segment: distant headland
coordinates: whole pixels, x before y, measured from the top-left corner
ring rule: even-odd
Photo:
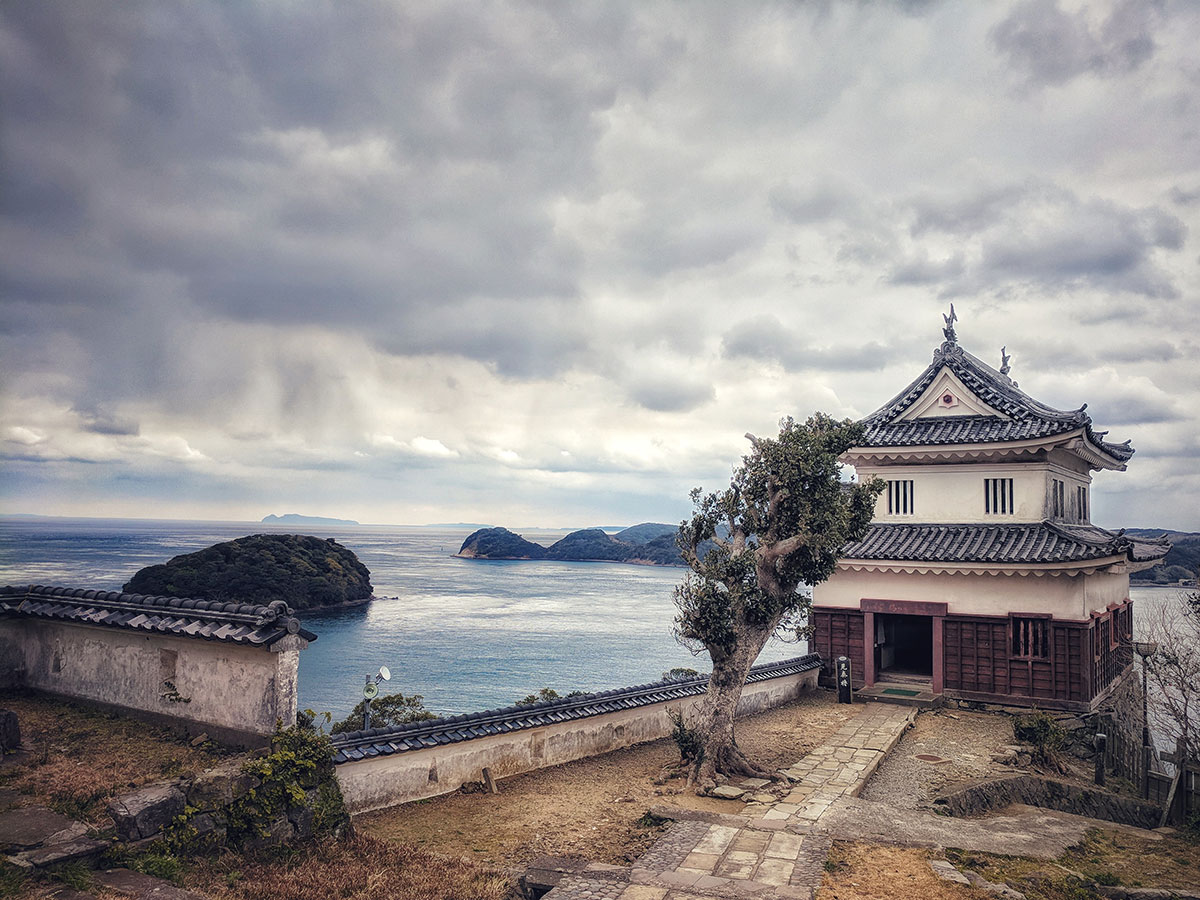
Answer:
[[[291,513],[280,516],[268,515],[261,519],[262,523],[272,524],[301,525],[343,525],[356,526],[361,524],[354,520],[302,515]]]
[[[610,535],[600,528],[584,529],[572,532],[548,547],[528,540],[503,527],[481,528],[468,536],[457,553],[457,557],[473,559],[512,560],[520,559],[574,561],[601,561],[656,565],[683,566],[683,561],[675,541],[679,526],[657,523],[643,523]]]

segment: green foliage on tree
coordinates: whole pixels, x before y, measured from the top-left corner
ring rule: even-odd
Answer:
[[[259,534],[217,544],[200,551],[175,557],[165,564],[143,568],[123,587],[126,592],[149,595],[190,597],[265,605],[280,599],[296,611],[369,599],[373,595],[369,571],[350,550],[333,540],[301,535]]]
[[[667,681],[684,679],[697,677],[701,674],[697,670],[687,667],[674,667],[662,673],[662,680]]]
[[[692,762],[688,782],[702,792],[714,786],[716,773],[761,776],[765,774],[742,755],[734,739],[734,714],[750,667],[772,634],[802,636],[806,627],[812,596],[800,589],[826,580],[834,571],[843,545],[862,538],[873,517],[875,501],[883,489],[883,482],[842,483],[839,457],[863,438],[863,425],[817,413],[802,424],[784,418],[777,439],[747,435],[753,448],[733,474],[729,488],[716,494],[693,490],[694,515],[680,525],[679,547],[691,571],[675,591],[677,638],[694,652],[708,652],[714,668],[692,726],[704,737],[704,749]]]
[[[529,695],[515,702],[514,706],[528,706],[547,701],[563,699],[564,695],[560,695],[556,690],[548,687],[543,687],[537,693]],[[566,698],[579,696],[583,696],[585,692],[577,690],[573,690],[565,695]]]
[[[379,696],[370,702],[371,710],[371,728],[396,726],[413,722],[432,720],[438,717],[423,706],[423,695],[415,694],[406,696],[399,692]],[[331,733],[339,733],[363,730],[365,709],[368,701],[364,699],[359,701],[346,718],[331,725]]]

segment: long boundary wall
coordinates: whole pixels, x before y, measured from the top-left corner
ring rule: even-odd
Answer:
[[[678,710],[687,718],[704,693],[706,678],[641,686],[572,699],[411,725],[335,736],[336,772],[348,808],[355,814],[452,792],[467,782],[480,781],[485,766],[496,779],[563,763],[668,736],[673,728],[668,713]],[[815,655],[752,668],[738,710],[740,716],[779,706],[816,687],[820,661]]]

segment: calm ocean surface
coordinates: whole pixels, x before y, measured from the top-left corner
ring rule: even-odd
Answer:
[[[343,716],[359,700],[364,676],[386,664],[394,676],[387,690],[423,694],[427,708],[445,715],[505,706],[546,685],[560,692],[614,688],[656,680],[669,668],[682,665],[707,672],[707,657],[694,658],[671,638],[672,592],[684,569],[601,563],[463,560],[452,557],[471,529],[360,527],[303,528],[304,533],[333,538],[356,553],[371,572],[376,595],[385,598],[363,607],[322,614],[302,614],[302,622],[320,638],[300,655],[300,706]],[[38,584],[118,590],[139,568],[247,534],[298,530],[266,524],[85,519],[0,519],[0,584]],[[1138,614],[1177,589],[1136,586],[1132,592]],[[805,646],[771,641],[760,656],[762,663],[805,653]],[[525,537],[547,545],[565,532],[526,532]]]
[[[263,524],[129,520],[0,518],[0,584],[37,584],[117,590],[140,568],[223,541],[253,533],[301,531],[334,539],[355,552],[371,572],[376,595],[385,598],[363,607],[322,614],[301,614],[301,621],[319,637],[300,657],[300,706],[343,716],[359,700],[364,676],[386,664],[393,674],[387,690],[423,694],[427,708],[445,715],[505,706],[546,685],[560,692],[614,688],[656,680],[670,667],[687,666],[706,672],[708,657],[694,658],[671,637],[672,591],[684,569],[603,563],[462,560],[452,557],[471,529],[368,527],[275,527]],[[764,649],[760,662],[783,659],[806,651],[804,646],[773,641]],[[548,545],[566,532],[525,532],[528,538]]]

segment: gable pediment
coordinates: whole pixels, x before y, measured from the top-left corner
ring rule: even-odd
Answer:
[[[924,391],[904,412],[897,420],[960,416],[993,416],[1007,421],[1010,417],[984,402],[973,392],[947,367],[943,367]]]

